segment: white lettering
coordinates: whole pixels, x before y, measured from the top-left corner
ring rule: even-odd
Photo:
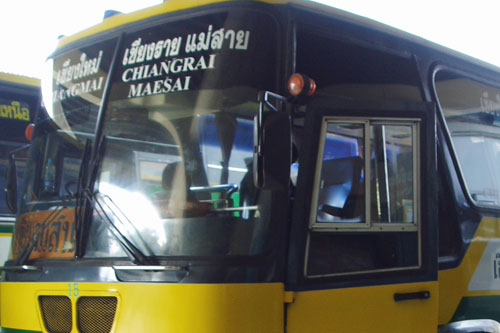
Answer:
[[[82,82],[78,82],[73,84],[66,89],[59,89],[54,92],[53,97],[53,101],[54,103],[67,99],[65,98],[77,97],[86,94],[93,93],[99,91],[103,89],[104,81],[104,76],[96,78],[87,80]]]
[[[136,66],[138,67],[132,67],[124,70],[122,74],[122,82],[127,83],[147,79],[164,77],[170,74],[199,71],[210,69],[214,69],[215,67],[216,54],[212,54],[207,56],[179,58],[158,63]]]
[[[191,77],[187,76],[181,78],[173,79],[169,77],[163,80],[156,80],[153,82],[140,83],[134,84],[130,84],[128,98],[144,97],[147,96],[160,94],[165,93],[175,92],[186,91],[190,89],[190,85]]]

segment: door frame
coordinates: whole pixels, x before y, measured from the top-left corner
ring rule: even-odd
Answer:
[[[291,224],[288,262],[285,289],[289,291],[304,291],[397,284],[430,281],[437,281],[438,258],[437,245],[437,198],[436,127],[434,103],[378,102],[356,102],[334,98],[317,97],[307,107],[304,117],[304,136],[299,152],[299,172]],[[330,117],[366,120],[375,119],[418,119],[420,123],[419,144],[420,153],[419,168],[420,204],[418,205],[421,224],[421,265],[418,269],[412,268],[394,271],[315,277],[305,276],[305,270],[308,234],[313,232],[310,228],[310,220],[316,175],[319,171],[317,167],[322,125],[324,117]]]

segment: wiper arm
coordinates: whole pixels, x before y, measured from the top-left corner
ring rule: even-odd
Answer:
[[[75,256],[78,257],[82,256],[83,251],[84,237],[84,230],[85,210],[87,210],[87,206],[85,205],[85,201],[86,197],[84,193],[87,188],[87,182],[89,166],[89,159],[91,151],[92,141],[89,139],[87,139],[85,145],[82,155],[81,164],[78,179],[76,193],[75,215],[76,231],[76,237]]]
[[[86,193],[88,201],[92,206],[93,210],[96,211],[103,221],[105,221],[111,233],[120,244],[129,256],[132,261],[140,265],[154,265],[158,263],[153,253],[142,239],[133,224],[108,195],[97,192],[93,195],[87,192]],[[114,218],[123,226],[131,229],[134,234],[138,236],[141,242],[141,247],[147,250],[147,254],[143,253],[136,244],[125,235],[116,224]],[[99,200],[98,195],[105,197],[109,202],[109,203],[104,200]],[[111,218],[106,211],[113,213],[113,218]]]

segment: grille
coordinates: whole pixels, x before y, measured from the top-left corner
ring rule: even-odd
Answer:
[[[116,297],[80,297],[77,302],[77,308],[78,328],[80,333],[110,333],[113,323],[117,305],[117,301]]]
[[[71,302],[69,298],[64,296],[40,296],[39,301],[44,323],[47,330],[51,333],[71,333],[72,327],[72,315]]]

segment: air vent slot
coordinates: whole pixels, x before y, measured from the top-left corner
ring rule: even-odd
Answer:
[[[77,302],[77,316],[78,328],[80,333],[109,333],[112,328],[117,307],[117,297],[107,297],[81,296]]]
[[[72,329],[72,308],[70,298],[63,296],[39,296],[39,302],[44,323],[47,330],[52,333],[71,333]]]

